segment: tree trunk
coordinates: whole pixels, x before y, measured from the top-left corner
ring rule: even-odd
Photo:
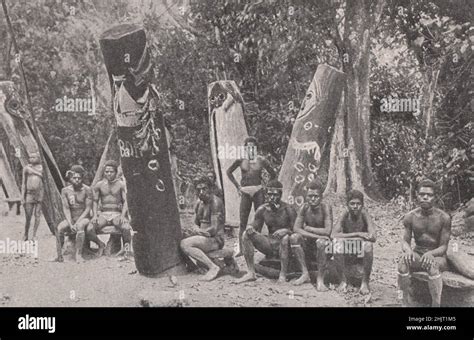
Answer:
[[[117,133],[121,162],[127,185],[127,197],[132,227],[136,232],[133,237],[133,243],[136,267],[142,275],[157,275],[180,264],[179,244],[181,239],[181,228],[175,192],[173,184],[163,116],[159,108],[160,100],[156,87],[152,84],[153,70],[150,54],[147,48],[145,31],[138,25],[124,24],[113,27],[102,34],[100,44],[112,89],[112,95],[114,106],[114,113],[117,124]]]
[[[381,197],[373,174],[370,153],[370,93],[369,89],[370,67],[370,40],[375,24],[379,20],[380,14],[383,9],[383,2],[379,1],[371,7],[371,1],[358,2],[348,1],[346,3],[343,45],[343,69],[347,76],[347,85],[345,91],[345,102],[347,119],[346,130],[346,143],[348,151],[349,180],[350,188],[359,190],[366,193],[370,197],[376,199]]]
[[[59,190],[63,187],[63,180],[49,148],[41,135],[37,137],[42,145],[38,145],[34,137],[32,130],[23,116],[24,112],[18,103],[18,92],[15,90],[13,82],[9,81],[0,82],[0,120],[3,128],[23,167],[28,164],[28,154],[32,153],[41,152],[46,162],[43,166],[44,175],[43,180],[45,196],[42,205],[43,214],[51,232],[54,234],[58,224],[65,219],[62,210],[62,203]],[[21,187],[21,182],[17,184]]]
[[[283,185],[283,199],[292,205],[301,206],[304,202],[306,185],[316,178],[326,182],[329,160],[331,135],[333,131],[343,88],[345,83],[345,75],[334,68],[326,65],[319,65],[307,91],[299,113],[296,118],[279,177]]]
[[[423,92],[422,97],[423,119],[425,126],[425,138],[435,135],[435,111],[433,105],[434,97],[437,85],[438,78],[440,70],[429,67],[428,66],[422,73],[423,88],[422,91]]]
[[[235,187],[226,175],[226,171],[237,158],[240,158],[238,153],[248,135],[244,117],[244,111],[243,100],[239,90],[234,81],[218,81],[209,85],[208,90],[211,152],[218,185],[223,190],[225,207],[226,225],[233,226],[239,226],[239,206],[240,198]],[[240,170],[234,174],[235,179],[240,183]]]
[[[327,178],[326,187],[324,192],[324,196],[334,194],[341,197],[346,194],[347,183],[346,168],[347,150],[345,145],[344,132],[344,114],[345,110],[344,99],[344,94],[342,94],[340,103],[338,104],[337,115],[332,138],[329,161],[328,180]]]

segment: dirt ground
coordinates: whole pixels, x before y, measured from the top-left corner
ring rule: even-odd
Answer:
[[[276,306],[287,307],[399,306],[396,284],[396,260],[400,247],[399,240],[402,230],[401,222],[402,212],[395,206],[388,205],[384,206],[368,204],[368,209],[378,227],[378,238],[374,248],[375,256],[371,282],[372,294],[368,297],[363,297],[356,293],[356,289],[351,287],[347,293],[341,294],[332,289],[327,292],[317,292],[312,283],[297,287],[290,282],[279,286],[276,281],[261,277],[254,282],[237,285],[233,283],[236,278],[229,276],[222,276],[212,282],[202,282],[197,280],[199,275],[193,273],[176,277],[176,282],[169,277],[155,278],[144,277],[137,273],[133,261],[122,261],[113,257],[103,257],[76,264],[66,255],[64,264],[50,261],[55,257],[55,240],[43,219],[38,234],[38,259],[30,255],[0,253],[0,306],[9,307],[87,307],[128,307],[139,306],[141,293],[148,291],[180,296],[187,306],[200,307],[208,306],[231,307],[241,306],[256,307]],[[0,240],[21,240],[23,233],[24,214],[17,216],[11,211],[9,216],[5,216],[7,208],[2,206],[0,213]],[[339,216],[343,209],[341,203],[335,202],[334,216]],[[237,261],[242,272],[246,270],[244,260],[241,256]],[[190,215],[182,214],[182,225],[189,223]],[[226,241],[227,245],[235,244],[237,238],[229,237]],[[469,241],[460,240],[461,248]]]

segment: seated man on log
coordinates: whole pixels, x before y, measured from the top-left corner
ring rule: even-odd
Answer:
[[[44,196],[43,169],[39,153],[35,152],[30,154],[29,155],[29,162],[23,169],[22,183],[21,190],[22,202],[24,205],[26,221],[25,224],[24,240],[27,241],[29,237],[29,233],[30,223],[34,214],[33,240],[35,240],[40,221],[42,207],[41,206]]]
[[[344,293],[347,289],[347,281],[345,273],[345,266],[348,264],[357,264],[362,258],[363,270],[363,275],[359,293],[365,295],[370,293],[369,282],[372,269],[373,259],[373,244],[375,241],[375,227],[369,215],[364,208],[364,197],[363,193],[357,190],[351,190],[347,195],[347,206],[348,210],[343,214],[339,223],[335,225],[332,236],[333,240],[333,252],[338,272],[341,274],[341,282],[337,290]]]
[[[85,172],[84,168],[79,165],[74,165],[69,172],[69,181],[71,184],[63,188],[61,192],[62,206],[66,220],[62,221],[58,226],[60,242],[60,247],[57,260],[59,262],[63,262],[62,249],[66,234],[76,234],[75,246],[74,259],[77,262],[82,262],[82,252],[84,241],[85,231],[90,221],[89,219],[92,206],[93,195],[90,187],[83,184],[83,176]]]
[[[328,289],[324,283],[324,279],[327,265],[327,250],[330,245],[330,237],[332,230],[332,208],[328,205],[322,202],[322,186],[320,182],[316,180],[307,185],[306,202],[298,212],[294,227],[294,232],[290,237],[291,250],[294,252],[302,270],[302,275],[293,284],[299,285],[311,281],[305,259],[305,252],[314,252],[316,256],[318,271],[316,287],[318,291],[327,291]]]
[[[423,271],[427,272],[429,276],[428,285],[432,300],[432,307],[440,307],[442,288],[442,281],[441,272],[447,270],[447,264],[446,255],[451,232],[451,219],[449,215],[440,209],[434,207],[434,202],[436,194],[436,185],[432,180],[425,179],[420,182],[418,187],[417,198],[419,203],[419,207],[406,214],[403,221],[404,228],[404,233],[402,241],[402,249],[403,253],[398,264],[398,275],[399,287],[403,294],[402,299],[402,305],[407,307],[410,282],[410,273],[416,271]],[[411,245],[412,234],[415,240],[415,246],[412,250]]]
[[[87,228],[87,235],[90,240],[96,243],[100,247],[97,254],[98,258],[102,255],[106,245],[98,238],[97,234],[106,226],[114,226],[122,235],[124,245],[122,250],[116,255],[124,254],[125,258],[130,255],[131,229],[130,225],[127,219],[127,210],[126,191],[125,184],[117,178],[118,164],[114,160],[109,160],[105,163],[104,170],[104,179],[100,180],[93,188],[93,210],[91,222]]]
[[[254,221],[248,225],[242,236],[242,242],[244,255],[248,269],[248,273],[235,282],[239,283],[256,280],[255,266],[254,261],[254,247],[268,257],[280,257],[281,268],[278,281],[279,283],[286,282],[286,278],[289,259],[289,244],[290,236],[296,217],[296,211],[289,205],[281,200],[282,192],[282,184],[277,180],[272,180],[268,182],[266,190],[268,198],[268,202],[260,206],[257,210],[254,217]],[[269,235],[260,234],[264,224],[266,224],[268,229]]]
[[[222,249],[224,245],[224,209],[222,200],[211,192],[211,183],[207,177],[202,177],[197,180],[196,184],[196,188],[199,200],[195,208],[195,223],[198,228],[191,229],[191,235],[181,241],[180,246],[183,252],[191,258],[198,261],[206,266],[210,270],[200,279],[204,281],[210,281],[215,279],[218,275],[220,271],[220,267],[213,262],[206,254],[216,250]]]

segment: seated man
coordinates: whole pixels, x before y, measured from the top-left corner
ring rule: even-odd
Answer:
[[[237,283],[256,280],[254,260],[254,247],[267,256],[272,257],[280,257],[281,269],[278,282],[286,282],[286,277],[289,258],[289,236],[292,232],[291,230],[296,218],[296,212],[291,206],[281,200],[282,192],[282,184],[277,180],[271,180],[267,185],[266,191],[268,198],[268,202],[260,206],[257,210],[254,217],[254,221],[248,225],[243,235],[242,240],[244,255],[248,269],[248,273],[238,280]],[[269,235],[260,234],[265,222],[267,226]]]
[[[91,222],[87,228],[87,235],[90,240],[98,244],[99,248],[98,257],[102,255],[106,245],[98,238],[97,234],[106,226],[113,226],[121,232],[124,244],[123,248],[120,252],[127,256],[129,255],[131,238],[131,228],[127,220],[127,211],[126,190],[125,185],[121,180],[117,179],[117,172],[118,166],[115,161],[110,160],[105,163],[104,172],[104,179],[96,183],[93,189],[93,212]]]
[[[183,252],[188,256],[204,264],[210,270],[200,279],[204,281],[210,281],[215,279],[219,273],[220,267],[213,262],[206,254],[212,251],[222,249],[224,245],[224,209],[222,200],[211,192],[211,183],[207,177],[202,177],[197,180],[196,184],[196,188],[199,200],[195,208],[195,224],[199,227],[191,231],[191,236],[182,240],[180,246]]]
[[[428,285],[432,300],[432,307],[440,307],[442,288],[442,281],[441,272],[447,270],[446,254],[451,232],[451,220],[449,215],[440,209],[434,207],[434,203],[436,191],[436,186],[434,182],[430,180],[422,180],[418,187],[417,198],[419,203],[419,207],[405,215],[403,222],[405,230],[402,242],[402,247],[403,253],[398,264],[398,276],[400,289],[403,293],[402,302],[403,307],[408,305],[408,291],[410,284],[410,273],[414,271],[424,271],[428,273],[429,277]],[[411,245],[412,234],[415,240],[415,246],[412,250]]]
[[[341,282],[337,290],[345,292],[347,288],[347,282],[344,269],[346,263],[357,263],[362,257],[363,269],[363,276],[360,288],[359,293],[363,295],[370,293],[369,283],[373,260],[373,242],[375,242],[375,228],[368,213],[363,209],[364,199],[363,193],[357,190],[352,190],[347,195],[347,201],[348,211],[344,213],[339,223],[335,225],[332,236],[333,240],[333,250],[338,272],[341,274]]]
[[[85,231],[90,221],[89,220],[93,197],[91,188],[83,184],[83,176],[85,171],[83,167],[79,165],[73,165],[69,173],[69,180],[71,184],[63,188],[61,192],[62,206],[66,219],[58,225],[58,229],[60,242],[57,261],[63,263],[62,249],[64,242],[65,234],[76,234],[74,258],[76,262],[81,262]]]
[[[332,210],[330,206],[322,202],[322,187],[320,181],[312,181],[307,187],[306,202],[298,212],[294,227],[294,233],[290,237],[291,250],[294,252],[302,269],[302,275],[293,284],[300,285],[307,282],[310,282],[310,278],[305,260],[305,252],[314,251],[314,245],[316,245],[316,256],[318,268],[317,283],[316,287],[318,291],[327,291],[328,289],[323,282],[327,264],[327,250],[330,243],[330,237],[332,230]]]

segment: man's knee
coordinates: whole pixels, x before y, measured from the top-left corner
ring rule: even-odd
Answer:
[[[186,238],[181,240],[180,245],[181,250],[185,253],[187,253],[188,250],[190,246],[189,238]]]
[[[430,267],[428,271],[428,274],[430,277],[439,276],[440,274],[439,264],[435,261]]]
[[[87,219],[83,219],[77,223],[77,232],[85,232],[89,224],[89,220]]]
[[[293,233],[289,238],[290,239],[290,243],[295,245],[297,244],[301,244],[303,241],[303,236],[301,234],[297,233]]]

